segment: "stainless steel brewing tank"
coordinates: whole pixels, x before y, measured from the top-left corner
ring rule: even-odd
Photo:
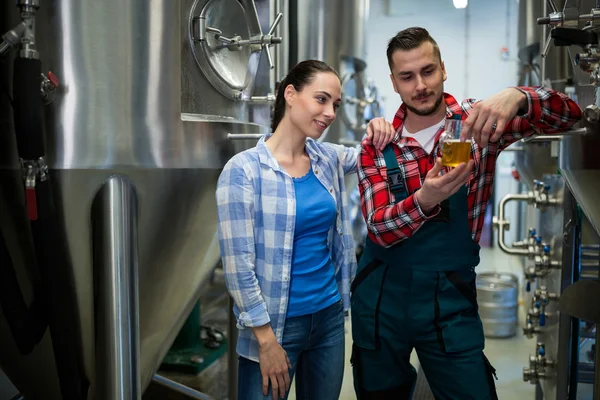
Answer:
[[[366,47],[366,27],[370,0],[299,0],[297,10],[297,54],[290,55],[291,60],[295,58],[297,62],[307,59],[317,59],[325,62],[337,70],[343,80],[357,72],[365,69]],[[347,128],[341,118],[338,117],[325,133],[321,139],[336,143],[346,136]],[[343,112],[341,107],[338,116]]]
[[[81,332],[84,372],[91,385],[89,397],[99,399],[102,348],[97,347],[94,302],[95,283],[92,253],[92,202],[110,176],[123,176],[133,184],[137,197],[137,233],[139,264],[139,314],[141,387],[146,387],[198,296],[199,287],[219,259],[216,225],[215,184],[221,168],[232,155],[252,145],[256,141],[227,141],[227,133],[265,133],[268,127],[242,122],[248,118],[247,104],[223,97],[202,73],[191,50],[189,37],[192,0],[127,0],[57,0],[40,2],[36,23],[37,44],[44,72],[50,70],[61,80],[55,101],[46,108],[47,160],[56,189],[55,198],[66,231],[69,256],[79,316],[75,323]],[[7,239],[25,297],[31,299],[31,277],[35,277],[30,248],[16,239],[16,232],[27,233],[21,175],[12,132],[12,113],[5,97],[0,96],[0,157],[2,232]],[[28,399],[58,398],[58,382],[48,333],[30,356],[22,356],[16,351],[4,317],[0,314],[0,367]],[[0,31],[4,32],[16,25],[19,14],[13,2],[4,2],[0,12]],[[222,17],[220,27],[225,34],[251,35],[259,32],[244,32],[244,26],[230,24],[240,19]],[[12,56],[0,63],[2,85],[11,90]],[[196,5],[199,10],[211,1],[200,0]],[[73,342],[73,351],[77,351],[79,344]]]
[[[511,337],[516,334],[518,323],[517,319],[518,315],[518,292],[519,282],[517,277],[513,274],[492,272],[485,272],[478,274],[476,281],[477,296],[480,316],[483,324],[484,333],[486,337],[497,338]]]

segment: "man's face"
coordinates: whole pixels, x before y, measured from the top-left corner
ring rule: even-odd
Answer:
[[[410,50],[397,50],[392,54],[391,78],[395,91],[400,95],[407,108],[414,113],[421,116],[426,116],[436,113],[443,101],[443,83],[447,77],[443,62],[439,58],[434,49],[433,43],[425,42],[417,48]]]

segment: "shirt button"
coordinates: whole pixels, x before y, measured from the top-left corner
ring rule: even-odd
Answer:
[[[319,173],[318,170],[315,170],[315,174],[318,174]]]
[[[329,192],[332,193],[333,193],[333,189],[330,189]]]

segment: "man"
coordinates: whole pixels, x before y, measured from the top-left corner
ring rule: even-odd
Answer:
[[[480,103],[470,99],[459,103],[442,89],[447,74],[437,44],[424,28],[410,28],[400,32],[389,42],[387,54],[392,84],[403,102],[394,119],[395,139],[382,151],[365,142],[357,165],[362,208],[369,232],[367,242],[352,287],[353,364],[355,388],[359,399],[409,399],[417,375],[408,360],[414,347],[436,399],[468,400],[497,399],[493,377],[494,370],[483,353],[484,335],[477,308],[474,270],[479,261],[479,241],[487,203],[491,199],[496,159],[501,151],[517,140],[535,134],[549,134],[567,130],[581,118],[581,109],[563,94],[541,88],[508,88]],[[446,119],[457,115],[464,121],[461,139],[468,139],[472,135],[470,161],[453,169],[441,166],[439,140]],[[392,129],[386,121],[379,119],[371,122],[369,129],[383,131]]]

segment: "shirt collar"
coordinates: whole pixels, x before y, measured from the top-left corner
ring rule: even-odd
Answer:
[[[392,142],[401,146],[414,144],[418,145],[414,139],[401,136],[405,118],[406,116],[406,104],[403,102],[394,117],[393,124],[396,132]],[[444,101],[446,105],[446,117],[448,118],[455,114],[462,114],[463,112],[461,106],[452,95],[444,92],[443,95]]]

